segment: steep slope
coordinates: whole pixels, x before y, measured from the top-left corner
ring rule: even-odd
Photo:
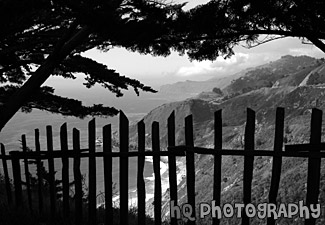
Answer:
[[[223,148],[230,149],[244,149],[244,134],[247,108],[253,109],[256,113],[255,148],[265,150],[273,150],[275,116],[276,108],[281,107],[285,108],[284,144],[309,143],[311,108],[325,109],[325,87],[324,83],[325,71],[324,61],[305,56],[299,57],[286,56],[274,62],[246,71],[242,77],[236,80],[223,89],[224,93],[228,91],[233,94],[223,96],[219,94],[206,92],[188,100],[165,104],[153,110],[144,118],[147,128],[147,148],[151,147],[150,132],[151,122],[156,121],[160,122],[161,147],[165,151],[167,130],[167,119],[171,112],[175,110],[177,145],[184,144],[184,118],[192,113],[194,121],[194,141],[196,146],[213,148],[214,132],[214,126],[213,115],[216,110],[222,109],[223,127]],[[306,191],[307,168],[308,160],[303,158],[283,158],[281,178],[278,201],[282,203],[295,203],[305,199]],[[231,202],[242,202],[243,168],[243,157],[237,156],[223,156],[222,167],[222,203]],[[196,183],[196,202],[211,202],[213,193],[213,173],[214,169],[213,156],[195,154]],[[267,202],[270,185],[272,166],[272,157],[254,157],[254,173],[252,185],[252,204]],[[177,165],[179,175],[178,193],[179,205],[187,202],[186,189],[186,166],[185,157],[178,158]],[[169,195],[168,190],[163,196],[162,204],[164,218],[168,220],[169,216]],[[303,219],[297,217],[293,219],[279,218],[277,222],[281,224],[301,224]],[[325,160],[322,160],[320,190],[325,190]],[[235,217],[222,220],[221,224],[239,224],[241,219]],[[148,213],[153,215],[153,205],[152,200],[147,203]],[[325,192],[320,192],[319,201],[321,205],[325,204]],[[264,224],[267,222],[254,217],[251,224]],[[131,136],[136,141],[136,126],[130,128]],[[205,224],[212,219],[207,217],[204,221],[199,220],[198,224]],[[251,84],[255,86],[250,90],[242,91]],[[325,122],[323,122],[322,133],[325,133]],[[317,224],[323,224],[325,219],[320,219]],[[324,136],[321,141],[325,141]]]
[[[286,55],[275,61],[262,65],[253,68],[249,68],[234,74],[221,77],[217,77],[206,81],[192,81],[188,80],[184,82],[179,82],[161,86],[160,93],[174,100],[182,100],[196,95],[202,92],[213,91],[211,90],[215,87],[222,89],[225,94],[231,96],[244,93],[264,87],[295,86],[299,85],[309,73],[324,63],[324,60],[320,59],[316,59],[308,56],[294,56]]]
[[[231,81],[245,75],[247,71],[249,71],[251,68],[244,70],[234,74],[221,77],[218,77],[210,79],[206,81],[192,81],[188,80],[183,82],[178,82],[173,84],[169,84],[161,86],[159,92],[165,96],[169,97],[170,99],[177,100],[181,100],[185,99],[189,97],[192,97],[202,92],[209,91],[213,91],[211,90],[215,87],[222,89],[229,85]]]
[[[161,147],[164,148],[167,146],[167,122],[168,118],[174,110],[175,115],[176,137],[176,144],[184,144],[184,130],[182,129],[184,126],[184,118],[189,115],[193,115],[194,119],[194,123],[202,126],[213,119],[213,114],[216,108],[216,106],[204,100],[200,99],[186,99],[188,100],[176,102],[167,103],[153,110],[144,117],[143,120],[146,126],[147,139],[145,140],[149,148],[151,144],[151,124],[155,121],[159,122],[160,129]],[[137,128],[138,126],[134,125],[130,127],[130,144],[136,146]]]
[[[325,65],[323,60],[323,64],[312,70],[299,85],[299,86],[308,85],[317,85],[325,83]]]
[[[256,130],[255,143],[256,149],[273,149],[275,112],[277,106],[285,107],[285,135],[284,140],[285,144],[304,143],[309,142],[311,108],[316,107],[320,109],[325,109],[325,89],[321,87],[309,86],[299,87],[263,88],[226,100],[219,104],[209,101],[188,100],[182,103],[170,104],[151,112],[145,119],[148,123],[157,120],[164,124],[163,120],[169,116],[161,114],[164,110],[168,115],[174,109],[176,113],[176,123],[181,124],[187,114],[193,113],[195,146],[213,147],[213,111],[223,109],[223,148],[238,149],[243,149],[244,142],[243,140],[246,117],[246,108],[250,107],[256,111]],[[305,189],[307,165],[307,159],[283,158],[282,178],[278,197],[279,201],[284,203],[297,202],[305,198]],[[222,175],[224,179],[222,185],[222,202],[242,202],[243,157],[223,156]],[[212,201],[213,185],[213,157],[208,155],[196,155],[195,161],[196,179],[196,202],[208,202]],[[272,168],[272,159],[268,157],[255,157],[254,166],[253,191],[252,196],[254,205],[267,200]],[[178,184],[179,205],[187,202],[186,191],[186,176]],[[169,195],[167,191],[163,198],[163,214],[167,220],[169,216]],[[178,169],[185,175],[185,159],[181,157],[178,161]],[[175,127],[177,133],[184,138],[184,127],[179,125]],[[228,220],[232,224],[239,223],[239,219],[234,217]],[[321,177],[321,188],[325,189],[325,177]],[[153,212],[153,206],[150,201],[148,205],[148,213]],[[320,199],[321,204],[325,204],[325,195],[321,194]],[[280,223],[291,221],[281,217]],[[163,126],[160,131],[163,137],[165,135]],[[321,170],[325,173],[325,167],[323,163]],[[181,109],[186,109],[186,113],[182,114]],[[262,222],[255,218],[254,223]],[[325,132],[325,123],[323,122],[323,129]],[[227,224],[224,219],[222,224]],[[182,116],[177,116],[179,112]]]
[[[231,84],[223,89],[223,92],[228,95],[235,95],[244,93],[264,87],[296,86],[300,84],[307,75],[318,67],[322,65],[322,61],[316,59],[311,57],[305,56],[296,56],[296,57],[287,55],[282,57],[278,60],[261,66],[259,66],[248,72],[243,76],[237,79],[232,81]]]

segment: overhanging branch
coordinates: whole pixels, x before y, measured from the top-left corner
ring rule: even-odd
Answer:
[[[11,96],[5,104],[2,111],[0,115],[0,131],[5,125],[20,108],[29,96],[36,90],[46,81],[60,61],[68,55],[79,45],[88,37],[91,32],[90,27],[86,26],[73,35],[74,36],[66,37],[69,35],[64,35],[61,40],[56,47],[53,52],[25,83],[16,93]],[[72,26],[72,29],[68,30],[68,34],[72,34],[75,27],[76,26]]]
[[[317,47],[325,53],[325,43],[323,42],[319,39],[311,36],[307,36],[308,39]]]

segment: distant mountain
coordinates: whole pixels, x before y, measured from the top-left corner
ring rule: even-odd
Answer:
[[[199,93],[211,91],[215,87],[219,88],[227,95],[235,95],[258,89],[262,87],[297,86],[305,79],[308,74],[322,64],[324,61],[307,56],[296,56],[286,55],[275,61],[262,65],[253,68],[249,68],[234,74],[215,78],[204,81],[188,81],[175,83],[161,86],[160,93],[176,100],[181,100],[198,95]]]
[[[322,65],[323,61],[311,57],[305,56],[292,56],[288,55],[280,58],[280,59],[261,66],[259,66],[249,71],[243,76],[232,81],[230,85],[229,85],[223,89],[224,93],[228,95],[233,95],[240,94],[248,92],[252,90],[256,90],[263,87],[269,87],[292,86],[296,86],[300,84],[306,77],[309,73],[317,68]]]
[[[250,70],[251,69],[247,69],[237,73],[230,75],[219,77],[214,78],[204,81],[192,81],[188,80],[183,82],[178,82],[173,84],[169,84],[161,86],[159,92],[163,95],[175,100],[183,100],[189,97],[193,97],[202,92],[211,91],[212,91],[212,89],[216,87],[222,89],[229,85],[231,81],[245,75],[246,72]]]
[[[176,130],[176,145],[183,145],[185,139],[184,120],[186,116],[192,114],[194,122],[194,141],[196,146],[213,148],[214,134],[214,114],[216,110],[222,109],[223,129],[223,148],[230,149],[244,149],[244,135],[247,107],[253,109],[256,113],[255,149],[273,149],[275,116],[276,108],[281,107],[285,108],[284,144],[309,143],[310,133],[310,121],[312,108],[325,109],[325,65],[324,61],[305,56],[296,57],[290,56],[285,56],[278,60],[249,70],[241,74],[241,78],[237,78],[227,86],[223,87],[224,95],[211,92],[205,92],[183,101],[168,103],[154,109],[143,118],[147,129],[147,148],[151,147],[151,125],[152,121],[158,121],[160,125],[161,148],[166,151],[167,139],[167,118],[175,110]],[[305,199],[306,191],[307,159],[289,158],[283,158],[280,188],[277,200],[282,203],[293,203]],[[222,202],[242,202],[243,166],[243,157],[224,156],[222,163]],[[207,155],[196,155],[195,159],[196,181],[196,202],[208,202],[212,201],[213,185],[213,156]],[[272,169],[272,159],[268,157],[254,157],[254,175],[252,185],[252,198],[254,204],[262,203],[267,201]],[[186,193],[186,163],[184,158],[178,158],[177,163],[178,173],[180,174],[178,188],[179,205],[187,202]],[[164,217],[169,218],[169,195],[167,191],[163,196],[162,207]],[[130,128],[131,143],[136,146],[136,125]],[[291,223],[293,219],[279,218],[277,222],[281,224]],[[322,174],[320,183],[320,190],[325,190],[325,177]],[[241,219],[234,217],[228,220],[230,224],[239,224]],[[266,224],[257,218],[252,218],[252,224]],[[321,205],[325,205],[325,195],[321,193],[319,199]],[[152,201],[147,204],[149,214],[153,213]],[[304,219],[295,217],[295,224],[300,224]],[[321,164],[321,174],[325,173],[325,163]],[[323,122],[323,133],[325,130],[325,122]],[[321,142],[325,141],[324,134]]]

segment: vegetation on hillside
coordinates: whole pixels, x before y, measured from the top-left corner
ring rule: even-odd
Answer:
[[[294,144],[309,143],[311,110],[315,107],[321,109],[325,109],[325,93],[324,84],[316,85],[303,84],[303,79],[311,79],[309,75],[313,71],[323,71],[324,64],[320,61],[307,57],[292,57],[286,56],[277,61],[270,63],[267,71],[278,71],[281,75],[274,73],[278,80],[254,71],[262,71],[258,66],[257,70],[253,69],[245,76],[251,76],[251,82],[255,83],[266,80],[272,79],[276,82],[280,80],[279,85],[275,87],[263,86],[245,93],[236,93],[236,96],[219,98],[212,91],[209,98],[206,92],[193,98],[164,105],[155,109],[143,118],[148,127],[155,120],[159,122],[161,127],[166,127],[166,121],[171,112],[175,110],[176,122],[176,145],[184,145],[184,118],[192,113],[194,121],[194,141],[196,146],[213,148],[214,135],[213,126],[214,128],[213,114],[217,109],[222,109],[223,127],[223,149],[244,149],[244,135],[247,107],[251,108],[256,111],[255,149],[268,150],[273,150],[275,115],[276,107],[285,107],[285,115],[284,144]],[[278,201],[282,203],[297,202],[306,198],[307,159],[284,158],[283,163]],[[243,166],[243,157],[237,156],[224,156],[222,163],[222,203],[231,202],[242,202]],[[196,202],[208,202],[212,201],[213,185],[213,156],[196,154]],[[255,204],[267,201],[270,185],[272,166],[272,157],[254,157],[254,169],[252,201]],[[186,203],[186,177],[182,177],[178,187],[179,204]],[[169,195],[167,191],[163,197],[163,214],[167,220],[169,216]],[[301,224],[304,220],[295,218],[291,219],[280,218],[279,223]],[[235,224],[240,223],[240,219],[234,217],[222,220],[222,224]],[[165,129],[161,129],[162,149],[167,146]],[[178,158],[178,169],[185,170],[185,158]],[[325,194],[321,190],[319,200],[321,205],[325,204]],[[321,175],[320,189],[325,191],[325,177]],[[251,224],[263,224],[266,222],[254,217]],[[198,224],[205,224],[212,219],[208,218],[199,222]],[[325,164],[322,162],[321,174],[325,173]],[[323,121],[322,133],[325,134],[325,122]],[[135,130],[131,128],[131,138],[135,134]],[[153,207],[150,203],[147,211],[152,211]],[[324,219],[319,219],[317,224],[322,224]],[[301,60],[307,59],[305,67]],[[322,134],[322,141],[325,141],[325,136]],[[286,72],[285,79],[281,76]],[[184,170],[179,174],[186,174]],[[149,148],[151,142],[147,142]]]

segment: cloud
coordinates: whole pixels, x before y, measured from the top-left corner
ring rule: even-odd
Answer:
[[[196,75],[207,73],[208,73],[216,69],[211,66],[212,65],[210,61],[205,61],[199,62],[195,61],[189,66],[184,66],[179,68],[177,72],[177,75],[182,77],[186,77]]]
[[[305,47],[293,48],[289,49],[289,53],[292,55],[298,56],[299,55],[306,55],[318,58],[324,57],[324,53],[320,50],[314,46],[308,46],[306,45]]]
[[[236,71],[239,69],[245,68],[245,63],[246,65],[249,59],[249,54],[239,53],[234,55],[230,58],[229,59],[225,59],[221,57],[218,58],[214,61],[200,61],[202,62],[195,61],[190,64],[192,65],[187,66],[183,66],[179,68],[176,74],[176,76],[181,77],[194,77],[200,75],[200,77],[209,77],[218,75],[222,75],[226,74],[230,72]]]

